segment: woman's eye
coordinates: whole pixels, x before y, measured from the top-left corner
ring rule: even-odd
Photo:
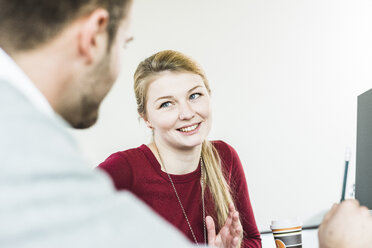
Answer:
[[[161,104],[160,107],[161,108],[165,108],[171,106],[171,102],[165,102]]]
[[[194,93],[190,95],[190,99],[195,99],[201,96],[201,94],[199,93]]]

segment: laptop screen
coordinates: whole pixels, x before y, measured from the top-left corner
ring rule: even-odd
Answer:
[[[356,199],[360,201],[361,205],[365,205],[370,209],[372,209],[372,89],[358,96],[357,123],[357,136],[356,159],[356,168],[355,195]]]

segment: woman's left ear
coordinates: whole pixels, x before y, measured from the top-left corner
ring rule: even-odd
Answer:
[[[153,128],[150,122],[149,121],[145,121],[146,124],[148,128],[153,129]]]
[[[145,123],[148,128],[153,129],[152,125],[151,124],[145,116],[141,115],[140,115],[142,119],[143,119]]]

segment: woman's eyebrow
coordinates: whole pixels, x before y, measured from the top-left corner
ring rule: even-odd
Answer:
[[[190,92],[196,89],[196,88],[203,87],[203,85],[198,85],[194,87],[189,90],[188,92]]]
[[[160,96],[162,97],[158,97],[155,101],[155,102],[161,100],[166,99],[170,99],[174,97],[172,96]]]

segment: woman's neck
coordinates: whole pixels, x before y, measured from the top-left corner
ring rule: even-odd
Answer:
[[[176,149],[176,148],[164,145],[160,142],[153,142],[147,145],[155,156],[161,166],[162,171],[166,172],[170,174],[180,175],[185,174],[192,172],[196,170],[199,164],[201,153],[201,149],[202,145],[197,146],[190,149]]]

